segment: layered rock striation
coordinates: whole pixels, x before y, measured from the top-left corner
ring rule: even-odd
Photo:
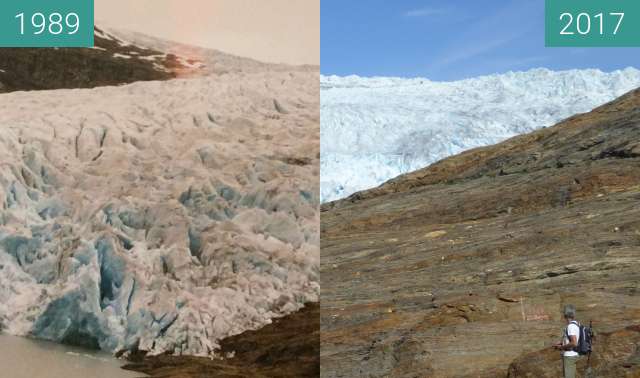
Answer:
[[[357,193],[346,199],[323,205],[321,230],[322,252],[321,356],[323,377],[548,377],[557,376],[561,355],[549,347],[561,338],[564,323],[560,313],[564,303],[577,305],[579,321],[592,321],[597,332],[603,335],[594,347],[597,377],[637,376],[639,371],[637,327],[640,317],[640,90],[635,90],[589,113],[573,116],[555,125],[490,146],[469,151],[392,180],[372,190]]]

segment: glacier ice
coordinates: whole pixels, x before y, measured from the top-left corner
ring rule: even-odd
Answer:
[[[395,176],[424,167],[438,160],[468,149],[497,143],[505,139],[543,127],[550,126],[571,115],[588,111],[640,86],[640,72],[635,67],[608,73],[597,70],[573,70],[556,72],[546,69],[535,69],[524,72],[511,72],[451,82],[436,82],[420,78],[409,79],[386,77],[363,78],[356,76],[321,76],[321,202],[330,201],[345,197],[355,192],[376,186]]]
[[[117,87],[12,93],[0,95],[0,322],[5,332],[113,351],[136,349],[194,355],[212,355],[224,337],[266,325],[273,319],[301,308],[307,301],[318,301],[319,291],[319,164],[318,73],[292,69],[284,71],[239,72],[159,82],[143,82]],[[276,109],[275,101],[288,110],[286,115]]]

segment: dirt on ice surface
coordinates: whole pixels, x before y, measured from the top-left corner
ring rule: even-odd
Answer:
[[[4,332],[116,352],[143,350],[156,354],[164,352],[206,356],[215,352],[222,338],[265,326],[274,319],[299,310],[305,303],[319,301],[319,155],[318,72],[265,72],[233,73],[198,78],[133,83],[126,86],[32,92],[17,92],[0,95],[0,323]]]

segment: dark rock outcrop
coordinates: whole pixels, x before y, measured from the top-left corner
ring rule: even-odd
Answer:
[[[557,376],[560,354],[549,347],[562,336],[561,306],[568,303],[576,304],[580,321],[592,320],[596,331],[607,336],[599,339],[593,367],[605,377],[637,376],[637,352],[639,345],[636,326],[640,319],[640,90],[636,90],[587,114],[576,115],[555,126],[510,139],[498,145],[472,150],[439,162],[427,168],[397,178],[377,188],[323,206],[321,220],[321,253],[322,297],[321,320],[323,377],[537,377]]]
[[[73,88],[91,88],[100,86],[124,84],[139,81],[164,80],[175,78],[180,71],[187,67],[174,55],[130,44],[96,28],[95,39],[95,48],[0,48],[0,93],[24,90],[39,90]]]

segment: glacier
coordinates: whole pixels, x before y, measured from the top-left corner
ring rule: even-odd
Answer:
[[[422,78],[373,77],[369,78],[354,76],[321,76],[321,202],[333,201],[376,186],[398,175],[422,168],[441,159],[473,148],[494,144],[514,136],[552,125],[574,114],[586,112],[640,86],[640,71],[632,67],[607,73],[596,69],[556,71],[541,68],[522,72],[509,72],[451,82],[437,82]]]
[[[220,339],[269,324],[273,319],[300,309],[306,302],[319,300],[319,94],[318,71],[289,69],[228,72],[159,82],[139,82],[122,86],[8,93],[0,95],[0,328],[4,332],[115,352],[144,351],[205,356],[215,355]]]

